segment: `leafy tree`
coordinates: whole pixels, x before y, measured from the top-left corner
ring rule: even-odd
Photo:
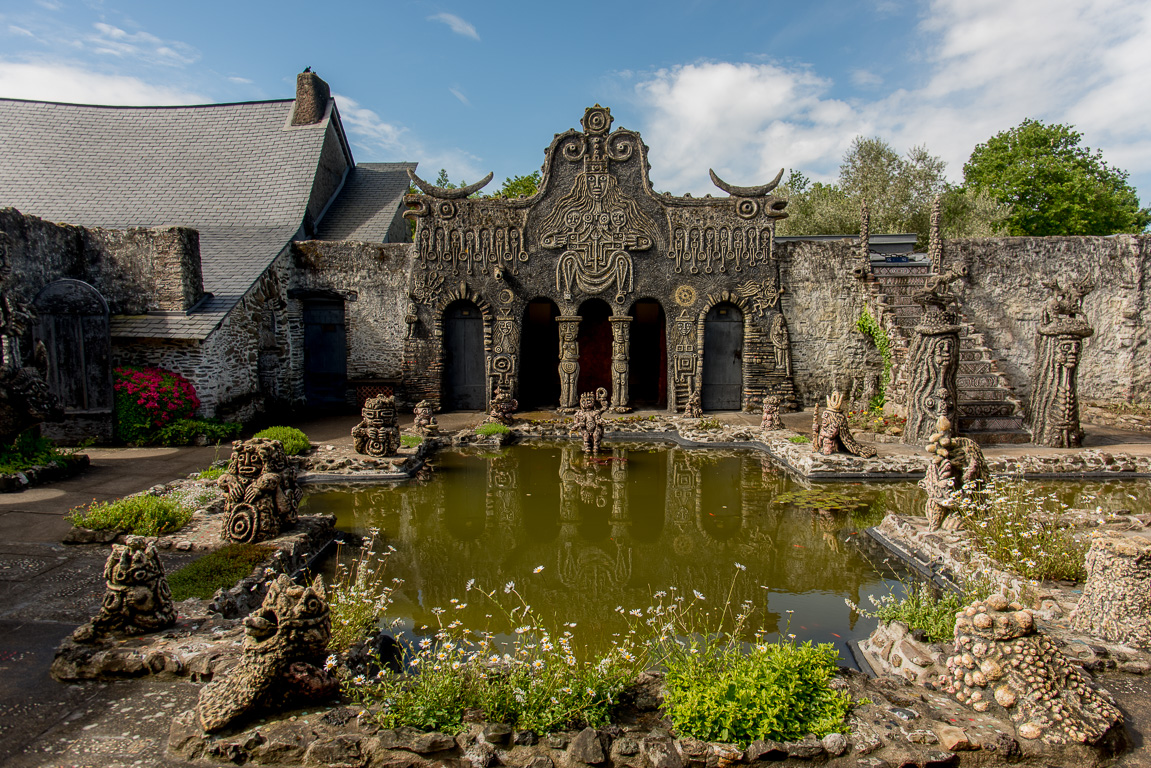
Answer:
[[[541,181],[541,174],[538,170],[526,175],[514,176],[506,179],[501,188],[487,196],[494,198],[505,198],[512,199],[520,197],[529,197],[537,192]]]
[[[1099,152],[1080,145],[1082,135],[1070,126],[1059,124],[1047,125],[1027,118],[1019,126],[1000,133],[976,147],[963,169],[967,188],[984,192],[995,200],[1013,207],[1007,222],[1007,232],[1012,235],[1102,235],[1143,232],[1151,221],[1151,211],[1140,207],[1136,192],[1127,182],[1128,172],[1110,167]]]

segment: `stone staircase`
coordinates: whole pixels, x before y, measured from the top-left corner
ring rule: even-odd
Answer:
[[[1026,428],[1022,405],[1006,378],[1000,371],[994,356],[961,308],[960,359],[957,379],[959,419],[957,431],[981,444],[1030,442],[1031,436]],[[923,289],[930,270],[930,262],[925,259],[902,262],[890,262],[873,259],[872,268],[874,278],[870,283],[876,320],[889,331],[893,362],[891,394],[895,402],[901,402],[906,391],[906,372],[902,364],[907,358],[914,329],[924,309],[910,298],[914,293]]]

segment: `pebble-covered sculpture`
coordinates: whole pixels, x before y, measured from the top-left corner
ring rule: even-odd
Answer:
[[[368,399],[362,409],[362,420],[352,430],[355,451],[360,454],[376,457],[396,455],[400,445],[400,435],[397,421],[395,400],[393,396],[379,396]]]
[[[172,626],[177,617],[168,583],[154,541],[140,536],[129,536],[123,545],[115,543],[105,565],[104,575],[107,585],[99,612],[87,623],[76,629],[72,636],[76,642],[91,643],[112,632],[134,635],[157,631]]]
[[[419,434],[425,437],[435,436],[439,434],[438,422],[433,414],[433,406],[430,400],[424,399],[415,405],[414,409],[414,418],[413,429]]]
[[[695,418],[697,419],[702,417],[702,399],[699,389],[695,388],[691,392],[687,400],[685,407],[685,416],[688,418]]]
[[[296,707],[327,698],[338,692],[338,680],[323,668],[331,631],[331,620],[322,578],[318,576],[310,585],[300,586],[293,583],[287,575],[280,574],[270,586],[261,607],[244,619],[245,634],[241,659],[224,678],[214,680],[201,690],[196,711],[201,725],[206,732],[219,731],[251,715],[258,709],[272,710],[287,706]]]
[[[874,457],[877,452],[875,448],[857,442],[851,433],[846,416],[843,412],[843,395],[839,392],[834,392],[826,398],[827,408],[821,412],[817,403],[813,416],[812,437],[813,451],[826,455],[842,451],[865,458]]]
[[[769,395],[764,398],[761,422],[760,428],[769,431],[781,430],[785,428],[779,414],[781,403],[782,405],[782,397],[778,395]]]
[[[1111,641],[1151,650],[1151,543],[1146,538],[1098,532],[1092,536],[1092,543],[1085,560],[1087,575],[1081,598],[1070,616],[1072,626]]]
[[[518,408],[518,401],[512,397],[506,387],[500,386],[496,391],[491,401],[487,423],[497,423],[507,426],[511,426],[515,420],[513,415]]]
[[[957,505],[956,492],[964,489],[978,490],[989,476],[989,470],[982,451],[976,442],[969,438],[953,436],[950,422],[944,417],[940,417],[926,447],[926,451],[931,457],[924,479],[918,485],[927,492],[926,513],[930,530],[937,530],[942,526],[955,529],[959,523],[957,518],[947,518],[948,513]]]
[[[226,491],[224,536],[232,541],[243,542],[256,542],[275,537],[284,529],[294,525],[298,517],[298,506],[302,491],[297,485],[295,471],[289,464],[282,443],[275,439],[253,438],[246,441],[233,441],[230,463],[216,483]]]
[[[915,329],[906,364],[909,374],[907,394],[907,421],[903,435],[903,443],[922,444],[927,442],[939,418],[946,417],[953,426],[958,423],[958,397],[957,380],[960,352],[960,325],[956,308],[958,297],[950,289],[949,285],[966,274],[966,268],[930,276],[924,290],[914,294],[911,298],[925,309]]]
[[[1033,369],[1030,406],[1033,443],[1049,447],[1069,448],[1082,446],[1083,432],[1080,426],[1077,377],[1082,340],[1093,335],[1094,331],[1082,313],[1082,299],[1095,287],[1089,279],[1065,286],[1056,281],[1044,284],[1053,294],[1045,304],[1038,330],[1036,363]]]
[[[581,393],[580,398],[580,407],[574,416],[574,430],[583,438],[583,450],[588,453],[595,454],[599,452],[605,426],[603,414],[609,406],[606,389],[602,388],[597,389],[595,395],[589,392]]]
[[[1078,667],[1072,665],[1046,636],[1037,630],[1033,613],[997,594],[974,603],[958,614],[955,627],[956,653],[946,660],[947,670],[939,680],[946,691],[955,695],[959,702],[981,713],[1000,706],[1015,724],[1017,736],[1050,744],[1097,743],[1115,726],[1122,728],[1123,717],[1108,692],[1093,687]]]

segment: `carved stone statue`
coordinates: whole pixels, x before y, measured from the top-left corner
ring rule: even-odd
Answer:
[[[913,300],[924,307],[924,312],[915,330],[906,364],[909,375],[907,402],[907,422],[902,438],[904,443],[927,443],[940,417],[944,417],[952,424],[958,424],[958,400],[957,377],[959,364],[960,330],[958,316],[954,308],[958,300],[955,294],[950,291],[950,283],[964,276],[966,268],[958,271],[954,270],[928,278],[926,289],[913,295]]]
[[[1030,404],[1033,442],[1038,445],[1063,448],[1082,446],[1083,431],[1080,426],[1077,386],[1077,376],[1082,340],[1095,333],[1082,313],[1082,299],[1095,287],[1089,279],[1065,286],[1056,281],[1043,284],[1053,293],[1045,305],[1038,330],[1036,363],[1033,369]]]
[[[773,346],[775,367],[777,372],[791,377],[791,354],[788,327],[782,311],[773,317],[769,332],[769,338]]]
[[[518,408],[518,401],[512,397],[505,387],[499,386],[492,400],[489,409],[489,415],[486,420],[489,423],[498,423],[510,427],[514,421],[513,415]]]
[[[826,455],[841,451],[866,458],[874,457],[877,452],[875,448],[857,442],[851,433],[846,416],[842,411],[843,395],[839,392],[835,392],[827,397],[827,409],[821,413],[817,403],[813,416],[813,426],[812,435],[813,451]]]
[[[930,530],[936,530],[943,526],[953,530],[960,524],[956,518],[947,518],[948,513],[957,505],[955,493],[965,488],[977,491],[989,477],[989,470],[980,447],[970,438],[952,436],[952,427],[945,417],[940,417],[926,449],[931,458],[925,477],[918,485],[926,491],[928,497],[925,509]]]
[[[354,440],[354,448],[357,453],[377,457],[396,455],[400,445],[400,439],[396,413],[395,399],[391,396],[379,396],[367,400],[362,410],[362,420],[352,430],[351,434]]]
[[[414,417],[413,428],[418,434],[427,437],[439,435],[438,424],[433,412],[433,405],[429,400],[425,399],[415,405],[414,410]]]
[[[611,372],[612,376],[611,411],[618,413],[625,413],[630,411],[628,386],[630,349],[629,326],[632,319],[630,316],[614,316],[610,317],[613,339]]]
[[[600,387],[593,396],[591,392],[582,393],[580,397],[580,409],[575,413],[574,422],[574,431],[582,436],[584,452],[595,454],[599,452],[601,442],[604,432],[605,425],[603,414],[609,406],[606,389]]]
[[[154,541],[141,536],[128,536],[124,545],[114,544],[105,565],[104,575],[107,585],[99,612],[88,622],[73,632],[73,640],[83,643],[92,642],[111,632],[134,635],[157,631],[174,625],[177,617],[168,583]]]
[[[237,542],[256,542],[275,537],[284,529],[295,524],[298,516],[298,506],[302,491],[296,484],[295,471],[288,463],[286,454],[280,441],[263,438],[253,438],[246,441],[233,441],[232,454],[227,470],[216,482],[227,493],[224,526],[224,537]]]
[[[281,573],[270,586],[261,606],[244,620],[245,635],[241,659],[225,677],[214,680],[200,691],[197,712],[201,726],[208,732],[219,731],[255,713],[258,708],[272,710],[286,706],[296,707],[332,696],[338,691],[338,680],[323,668],[331,631],[331,620],[322,578],[317,576],[310,586],[298,586]]]
[[[695,418],[697,419],[702,417],[702,401],[701,394],[697,386],[691,392],[687,400],[685,407],[685,416],[688,418]]]
[[[580,369],[578,335],[581,316],[562,316],[557,318],[560,343],[560,352],[559,373],[561,390],[560,399],[560,412],[573,413],[577,402],[577,387]]]
[[[780,417],[779,413],[783,398],[778,395],[769,395],[764,398],[761,425],[762,429],[771,431],[785,429],[784,425]]]

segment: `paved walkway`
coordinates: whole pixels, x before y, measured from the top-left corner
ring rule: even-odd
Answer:
[[[196,688],[186,682],[141,681],[111,684],[62,685],[52,680],[47,672],[59,641],[96,611],[104,588],[101,573],[108,548],[96,545],[66,546],[59,543],[70,527],[63,517],[70,508],[94,500],[109,500],[186,476],[229,454],[228,449],[206,448],[104,448],[87,450],[92,465],[83,475],[16,494],[0,494],[0,764],[15,766],[72,766],[185,765],[162,757],[169,713],[184,710],[194,701]],[[340,414],[295,423],[317,444],[350,445],[350,430],[359,418]],[[1151,436],[1088,426],[1087,447],[1107,447],[1117,452],[1151,454]],[[1124,681],[1124,704],[1141,731],[1151,728],[1151,680],[1127,677]],[[437,416],[443,432],[455,431],[482,422],[482,413],[452,413]],[[1142,744],[1119,764],[1131,768],[1151,768],[1151,750]],[[1005,456],[1060,451],[1029,446],[988,447],[987,454]],[[786,425],[803,433],[810,429],[811,412],[784,415]],[[758,425],[759,415],[735,412],[716,415],[726,423]],[[881,453],[919,452],[919,447],[883,442]],[[164,552],[167,570],[180,566],[188,555]],[[555,418],[552,412],[521,414],[524,418]],[[400,423],[411,423],[409,414]]]

